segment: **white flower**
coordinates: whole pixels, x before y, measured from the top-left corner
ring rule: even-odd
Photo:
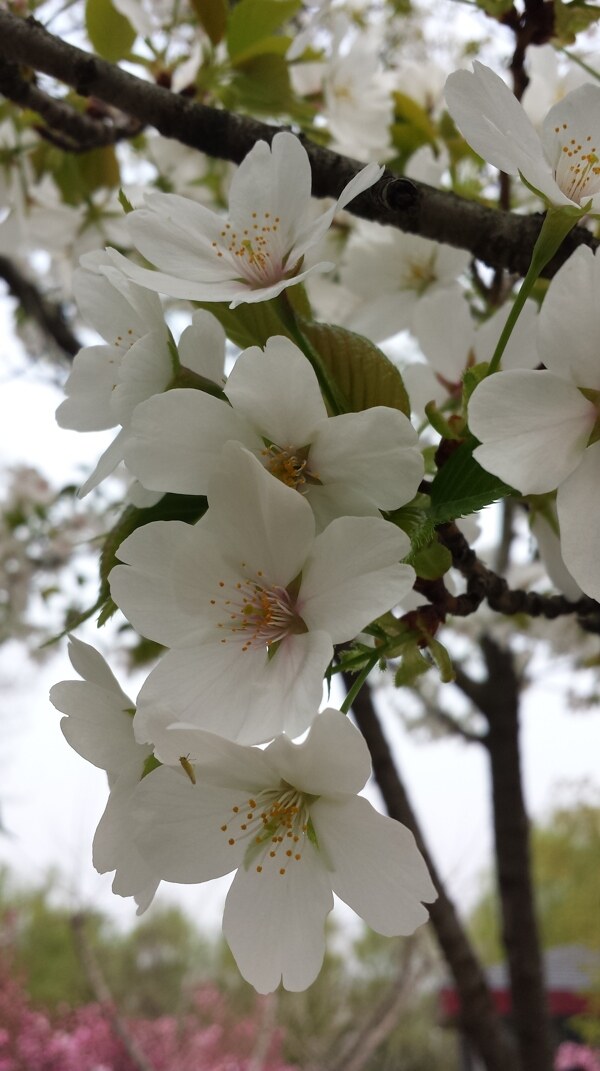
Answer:
[[[329,270],[333,265],[326,261],[302,271],[302,260],[307,250],[320,241],[330,226],[335,213],[376,182],[384,169],[371,163],[348,183],[335,204],[314,220],[310,215],[312,175],[308,155],[297,138],[285,131],[274,136],[271,146],[259,140],[242,162],[231,182],[228,219],[188,199],[172,194],[149,194],[145,207],[128,214],[127,222],[134,244],[147,260],[157,265],[158,272],[137,266],[112,250],[111,256],[125,274],[141,285],[170,296],[202,301],[230,301],[232,308],[243,302],[259,302],[276,296],[284,289],[301,281],[313,272]]]
[[[110,790],[109,800],[96,832],[93,847],[93,862],[99,873],[116,870],[112,888],[117,895],[135,897],[139,914],[149,906],[160,880],[155,869],[140,855],[131,836],[130,808],[132,792],[142,776],[144,765],[152,750],[135,742],[133,731],[133,703],[123,692],[102,656],[91,646],[71,636],[69,644],[69,654],[73,667],[84,680],[78,681],[64,681],[53,686],[49,695],[53,705],[68,716],[61,720],[61,728],[67,741],[83,758],[107,772]]]
[[[474,62],[474,72],[456,71],[448,78],[445,91],[449,112],[466,140],[483,159],[508,174],[520,174],[549,204],[556,206],[584,206],[591,201],[591,211],[600,211],[600,86],[588,83],[571,92],[549,111],[544,121],[540,137],[520,104],[499,76],[480,63]]]
[[[371,517],[339,518],[315,538],[315,517],[304,498],[270,476],[256,458],[236,444],[228,443],[208,487],[209,511],[194,527],[180,522],[156,522],[135,531],[118,549],[122,564],[110,573],[112,597],[140,633],[170,647],[139,692],[135,729],[138,738],[155,742],[160,761],[178,761],[169,749],[169,734],[163,731],[167,724],[182,720],[243,743],[260,743],[284,731],[294,737],[307,728],[321,700],[323,676],[333,654],[333,645],[353,639],[368,623],[397,604],[415,580],[412,568],[397,563],[409,552],[409,539],[391,523]]]
[[[57,409],[56,415],[59,426],[80,431],[97,431],[121,425],[121,429],[79,492],[82,497],[109,475],[123,458],[131,417],[138,403],[166,390],[174,375],[173,358],[169,348],[170,338],[159,297],[134,284],[112,265],[106,253],[100,251],[82,257],[82,269],[75,272],[74,289],[79,311],[106,341],[105,345],[84,347],[75,357],[72,370],[65,384],[67,398]],[[197,311],[190,326],[183,332],[179,347],[181,364],[208,378],[222,383],[225,340],[223,329],[209,313]]]
[[[346,17],[338,16],[334,26],[333,53],[325,65],[323,73],[324,115],[333,137],[332,148],[341,153],[365,159],[379,159],[390,154],[390,132],[394,111],[390,75],[382,70],[377,52],[379,43],[363,31],[348,44],[347,33],[349,25]]]
[[[198,390],[171,390],[138,406],[132,421],[132,432],[125,454],[127,466],[150,489],[187,494],[206,494],[208,482],[226,441],[237,440],[254,453],[266,468],[283,483],[300,491],[313,509],[320,529],[339,515],[379,515],[379,509],[392,510],[413,499],[423,474],[423,462],[410,421],[396,409],[381,406],[328,418],[315,373],[302,352],[286,337],[271,337],[263,350],[252,346],[239,357],[224,388],[231,405]]]
[[[600,443],[598,439],[600,404],[600,365],[596,340],[600,337],[600,259],[583,246],[570,257],[551,282],[539,318],[538,349],[547,371],[503,371],[488,378],[475,390],[469,405],[469,425],[482,444],[473,452],[480,464],[525,494],[542,494],[558,488],[557,505],[562,554],[566,567],[584,593],[600,599],[600,561],[597,548],[600,529],[600,503],[596,490],[600,476]]]
[[[422,901],[433,902],[437,894],[411,833],[399,823],[376,812],[368,801],[357,796],[370,774],[369,754],[363,738],[342,714],[329,708],[316,718],[306,740],[298,746],[281,735],[264,750],[240,746],[203,732],[174,728],[171,732],[196,765],[194,785],[182,772],[164,767],[150,774],[137,788],[138,844],[166,881],[197,883],[238,870],[225,904],[223,930],[242,974],[261,994],[274,991],[282,980],[284,988],[295,991],[307,989],[320,971],[325,948],[324,922],[333,905],[332,890],[378,932],[390,936],[410,934],[428,918]]]
[[[357,306],[346,318],[346,325],[376,342],[386,339],[403,329],[412,327],[414,314],[422,295],[455,283],[457,278],[467,267],[469,256],[465,251],[444,246],[416,235],[412,235],[361,220],[348,241],[340,274],[341,284],[357,295]]]

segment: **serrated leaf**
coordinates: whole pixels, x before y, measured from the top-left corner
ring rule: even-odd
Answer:
[[[191,0],[192,6],[202,27],[207,34],[212,44],[216,46],[224,38],[228,17],[228,9],[226,0]]]
[[[271,36],[287,21],[294,16],[301,6],[301,0],[240,0],[231,13],[229,19],[226,38],[229,55],[232,61],[237,64],[255,54],[253,50],[258,43]]]
[[[473,457],[473,451],[479,442],[471,435],[453,454],[436,476],[431,486],[431,521],[436,525],[473,513],[502,498],[519,493],[497,477],[483,469]]]
[[[319,354],[330,375],[335,381],[348,403],[350,411],[357,412],[380,405],[397,409],[410,417],[410,403],[399,371],[385,355],[369,340],[344,328],[325,324],[301,321],[301,330]]]
[[[110,62],[116,62],[128,54],[136,37],[136,32],[126,17],[116,10],[110,0],[87,0],[85,10],[85,19],[87,35],[95,51],[102,57]]]

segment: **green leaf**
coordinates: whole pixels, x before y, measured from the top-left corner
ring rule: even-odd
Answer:
[[[301,6],[301,0],[240,0],[230,14],[226,38],[230,58],[236,65],[256,54],[256,47],[274,34],[282,25],[295,15]]]
[[[518,493],[497,477],[483,469],[472,456],[478,442],[472,435],[457,449],[436,476],[431,486],[431,521],[436,525],[473,513],[502,498]]]
[[[477,6],[483,10],[488,15],[494,18],[500,19],[504,15],[513,7],[513,0],[476,0]]]
[[[294,102],[287,64],[283,56],[272,52],[248,59],[234,71],[231,83],[221,95],[225,107],[241,109],[247,112],[266,113],[270,116],[287,115]]]
[[[424,656],[416,643],[412,642],[403,649],[401,663],[395,674],[395,687],[411,687],[417,678],[432,668],[431,664]]]
[[[462,393],[462,399],[465,410],[469,400],[476,387],[488,376],[489,362],[483,362],[466,369],[464,374],[462,384],[463,388]]]
[[[292,336],[277,314],[274,304],[270,301],[244,303],[231,310],[226,302],[196,302],[196,307],[204,308],[215,316],[223,327],[229,339],[242,350],[254,345],[265,346],[267,340],[274,335]],[[288,297],[296,313],[301,317],[310,317],[311,309],[304,285],[299,284],[287,288]]]
[[[216,46],[223,39],[227,25],[228,11],[226,0],[191,0],[192,6],[202,27],[207,34],[212,44]]]
[[[102,57],[110,62],[116,62],[128,54],[136,37],[136,31],[122,14],[116,10],[110,0],[86,0],[85,19],[87,35],[95,51]]]
[[[109,145],[92,150],[78,155],[77,160],[83,186],[88,195],[100,188],[116,189],[120,184],[120,170],[114,147]]]
[[[300,325],[303,333],[317,351],[328,371],[347,400],[350,410],[356,412],[380,405],[398,409],[410,417],[410,403],[399,371],[385,355],[368,339],[340,327],[301,320]]]
[[[584,0],[573,0],[569,3],[565,3],[560,0],[554,0],[554,29],[553,38],[564,45],[574,44],[577,34],[589,28],[595,22],[600,19],[600,6],[585,3]]]

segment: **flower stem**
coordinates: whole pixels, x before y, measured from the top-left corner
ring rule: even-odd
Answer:
[[[371,671],[379,660],[381,656],[380,652],[376,652],[359,674],[349,690],[340,708],[342,713],[347,714],[350,709],[353,702],[365,683],[367,678]]]
[[[349,412],[349,407],[346,399],[335,381],[331,376],[321,357],[309,340],[302,331],[295,311],[286,290],[272,301],[276,312],[292,338],[310,362],[315,371],[323,396],[333,416]]]
[[[532,257],[528,270],[501,335],[489,366],[488,375],[497,371],[503,354],[523,307],[543,269],[556,253],[565,238],[585,214],[585,209],[573,209],[569,207],[551,207],[547,212],[533,250]]]

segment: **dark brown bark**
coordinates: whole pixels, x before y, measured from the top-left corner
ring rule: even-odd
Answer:
[[[0,10],[0,56],[12,63],[20,63],[49,75],[71,87],[84,97],[94,96],[128,114],[142,124],[152,126],[163,134],[209,155],[239,163],[259,138],[270,141],[278,129],[249,117],[202,105],[141,79],[50,34],[34,18],[23,19]],[[541,224],[541,213],[525,217],[479,205],[457,196],[395,175],[387,170],[377,184],[351,202],[350,211],[356,215],[467,250],[491,267],[525,275]],[[313,191],[316,197],[336,197],[361,166],[356,162],[303,139],[313,170]],[[544,274],[550,277],[582,242],[594,248],[598,244],[588,230],[577,228],[571,232]]]
[[[491,638],[484,636],[481,642],[487,673],[485,682],[473,682],[463,674],[455,682],[484,715],[489,725],[485,742],[490,755],[497,878],[501,912],[502,939],[506,954],[512,1001],[512,1017],[518,1042],[521,1071],[552,1071],[552,1031],[545,990],[532,880],[528,821],[523,792],[519,743],[519,682],[512,653],[496,644]]]
[[[364,687],[356,698],[352,706],[353,714],[370,750],[374,776],[382,794],[389,815],[402,823],[410,829],[425,860],[438,893],[438,900],[429,907],[431,922],[437,941],[450,969],[460,997],[462,1012],[462,1025],[474,1048],[479,1054],[487,1071],[512,1071],[515,1067],[516,1051],[495,1010],[485,975],[431,856],[376,714],[368,687]],[[350,678],[345,681],[347,687],[352,683]]]

